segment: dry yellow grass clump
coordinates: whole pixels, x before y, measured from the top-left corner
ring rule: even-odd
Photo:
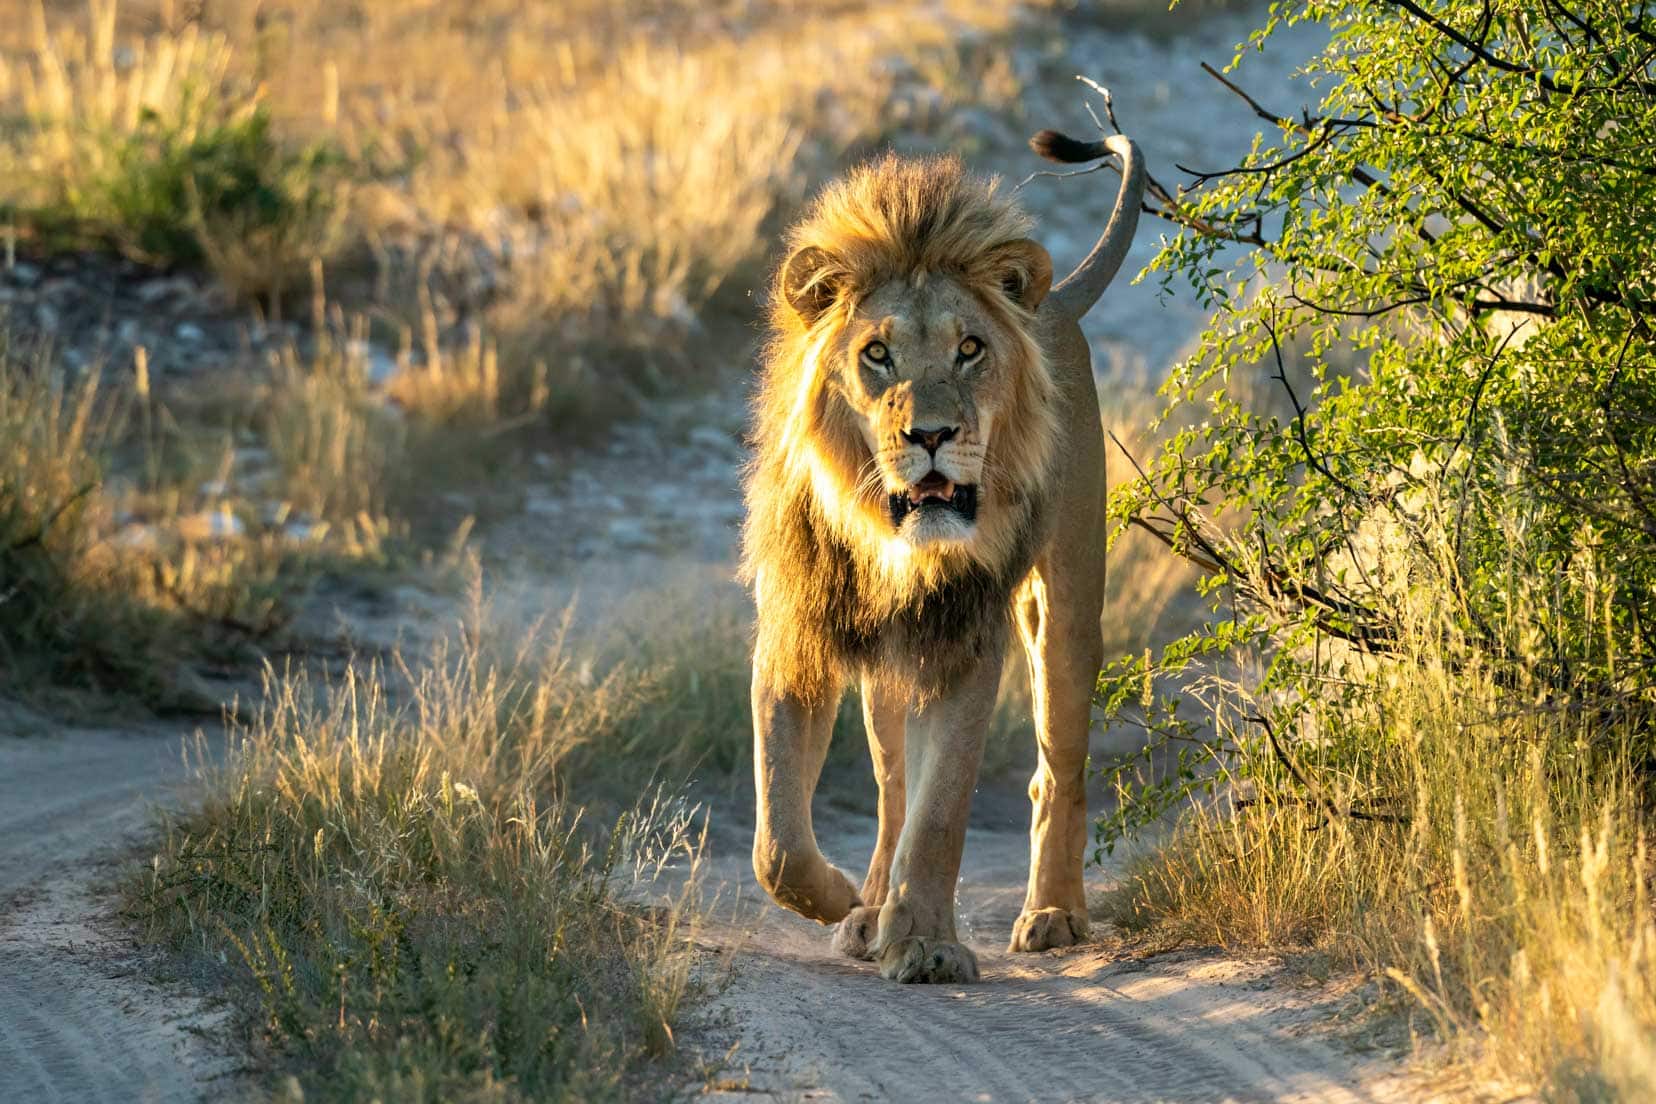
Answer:
[[[379,401],[353,385],[346,360],[324,344],[315,357],[287,356],[245,411],[221,417],[184,416],[152,391],[142,348],[130,373],[92,370],[71,381],[46,350],[7,349],[0,333],[0,581],[8,614],[0,627],[5,689],[12,692],[76,691],[79,704],[94,705],[103,693],[164,708],[218,713],[218,699],[204,692],[191,667],[251,659],[253,645],[279,630],[287,611],[282,598],[306,578],[330,566],[382,564],[402,542],[383,510],[400,452],[401,432]]]
[[[126,885],[128,908],[155,938],[170,942],[201,970],[251,974],[257,1032],[304,1100],[430,1099],[599,1101],[637,1098],[637,1067],[673,1050],[673,1020],[689,987],[698,841],[685,806],[649,795],[606,828],[584,817],[565,792],[584,748],[618,743],[658,700],[653,680],[627,667],[592,674],[591,659],[555,631],[545,647],[520,646],[495,654],[475,618],[460,645],[390,671],[369,664],[321,687],[299,674],[269,672],[255,719],[233,728],[225,760],[203,756],[203,800],[170,824],[151,867]],[[671,868],[665,906],[657,880]]]
[[[1656,1085],[1656,916],[1652,913],[1647,739],[1612,702],[1557,701],[1537,686],[1513,685],[1510,667],[1469,646],[1426,586],[1405,596],[1415,612],[1391,658],[1348,654],[1318,697],[1283,712],[1281,697],[1260,699],[1229,678],[1210,675],[1194,686],[1245,784],[1185,813],[1161,843],[1138,858],[1104,904],[1112,920],[1156,944],[1197,941],[1242,948],[1309,946],[1371,971],[1380,986],[1425,1015],[1423,1036],[1455,1075],[1566,1100],[1646,1100]],[[1516,654],[1537,641],[1515,627],[1504,642]],[[1545,587],[1517,578],[1510,585],[1528,590],[1543,609]],[[1608,599],[1613,580],[1585,580]],[[1269,718],[1294,716],[1294,732]]]

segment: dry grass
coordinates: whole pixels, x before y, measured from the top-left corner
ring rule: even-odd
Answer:
[[[248,1016],[275,1072],[290,1068],[306,1100],[601,1100],[641,1098],[638,1071],[673,1051],[673,1020],[688,989],[697,843],[687,809],[649,796],[607,829],[584,821],[568,790],[584,749],[621,743],[662,697],[650,676],[623,666],[594,672],[593,659],[556,631],[545,644],[498,654],[475,611],[459,644],[412,666],[354,668],[337,682],[318,686],[299,674],[270,672],[256,718],[234,728],[223,764],[202,756],[203,801],[170,825],[152,867],[125,887],[129,910],[147,929],[209,970],[225,961],[229,996]],[[672,907],[631,904],[671,865]]]
[[[95,707],[101,693],[162,708],[218,712],[219,700],[202,686],[193,668],[252,661],[255,645],[281,630],[289,595],[305,578],[339,566],[383,565],[399,546],[396,528],[376,506],[399,440],[381,405],[343,401],[328,357],[303,366],[294,358],[249,405],[207,418],[199,411],[183,421],[151,390],[142,353],[131,373],[91,372],[74,380],[45,350],[17,351],[0,345],[0,596],[8,614],[0,626],[8,692],[70,696],[77,704]]]
[[[162,706],[191,704],[178,698],[177,668],[191,651],[184,639],[201,622],[260,617],[262,604],[246,578],[234,579],[243,564],[228,562],[214,548],[186,536],[165,549],[146,540],[123,539],[118,517],[124,498],[105,491],[105,470],[126,420],[127,409],[93,375],[74,385],[55,379],[45,359],[0,348],[0,598],[6,614],[0,625],[8,687],[17,692],[50,686],[130,694]]]
[[[1601,710],[1547,700],[1503,679],[1453,632],[1425,590],[1409,596],[1418,613],[1403,656],[1383,661],[1352,656],[1315,701],[1302,702],[1280,753],[1246,717],[1273,711],[1234,684],[1213,678],[1203,691],[1217,729],[1237,749],[1236,769],[1254,782],[1186,813],[1163,843],[1137,860],[1105,906],[1116,923],[1159,944],[1197,942],[1255,949],[1311,944],[1366,970],[1424,1015],[1425,1036],[1442,1043],[1459,1071],[1561,1100],[1646,1100],[1656,1089],[1656,933],[1648,891],[1652,875],[1641,737]],[[1289,784],[1289,760],[1311,781],[1310,788]],[[1508,645],[1525,644],[1516,629]]]
[[[1205,610],[1194,589],[1197,573],[1188,563],[1168,554],[1164,546],[1142,531],[1130,527],[1114,534],[1107,553],[1105,603],[1101,618],[1106,663],[1124,655],[1134,655],[1184,634],[1199,624]],[[1106,477],[1111,494],[1138,478],[1136,464],[1155,454],[1173,430],[1157,421],[1160,402],[1147,386],[1128,384],[1109,388],[1110,402],[1102,422],[1106,437]]]
[[[1101,903],[1118,927],[1156,948],[1192,943],[1267,950],[1309,946],[1374,976],[1384,1005],[1407,1011],[1448,1083],[1490,1085],[1558,1100],[1648,1100],[1656,1091],[1656,930],[1650,897],[1648,734],[1629,727],[1616,708],[1558,700],[1541,686],[1513,685],[1509,657],[1530,655],[1558,603],[1558,580],[1524,572],[1533,559],[1520,495],[1502,504],[1512,557],[1500,585],[1525,596],[1525,623],[1504,627],[1492,644],[1504,661],[1474,647],[1454,624],[1455,598],[1437,581],[1458,562],[1454,540],[1461,503],[1456,487],[1423,483],[1410,493],[1413,540],[1404,540],[1395,520],[1372,518],[1352,544],[1352,564],[1394,583],[1388,595],[1405,627],[1398,655],[1380,660],[1321,641],[1321,679],[1261,697],[1251,692],[1264,670],[1255,657],[1236,656],[1191,678],[1181,690],[1201,733],[1229,754],[1234,786],[1185,809]],[[1191,623],[1190,599],[1166,597],[1194,577],[1157,543],[1141,554],[1162,560],[1138,614],[1173,636]],[[1587,549],[1568,569],[1568,584],[1605,615],[1605,624],[1578,630],[1612,656],[1607,634],[1617,580]],[[1232,376],[1216,395],[1280,419],[1292,416],[1280,387],[1261,369]],[[1308,350],[1288,349],[1286,369],[1305,395]],[[1276,747],[1255,719],[1292,717]],[[1147,456],[1156,438],[1139,445],[1121,433],[1128,451]],[[1328,370],[1359,374],[1360,362],[1342,362]],[[1111,580],[1123,571],[1118,542]]]
[[[349,188],[338,159],[319,146],[304,147],[282,142],[273,134],[260,91],[235,65],[236,56],[224,36],[190,25],[175,35],[118,40],[116,0],[90,0],[84,21],[54,24],[38,0],[23,7],[21,24],[28,28],[28,44],[17,62],[0,57],[0,101],[18,119],[0,143],[0,177],[7,181],[0,208],[33,229],[49,243],[109,243],[132,257],[158,264],[205,261],[235,293],[278,300],[284,287],[315,259],[333,253]]]
[[[961,25],[1004,27],[1007,14],[975,0],[951,0],[944,18],[917,21],[879,5],[689,3],[624,5],[486,0],[460,11],[439,3],[363,7],[347,21],[321,0],[217,5],[194,17],[171,5],[92,0],[83,19],[45,14],[39,0],[10,0],[12,35],[0,57],[0,106],[18,119],[0,140],[0,198],[30,232],[50,235],[66,226],[114,241],[136,256],[202,257],[228,285],[281,310],[282,291],[317,260],[329,261],[343,306],[420,339],[404,342],[414,377],[398,394],[407,408],[443,421],[459,411],[518,421],[553,413],[567,426],[630,409],[670,381],[704,379],[746,354],[742,331],[769,237],[812,179],[882,132],[894,86],[892,58],[913,57],[953,83],[944,96],[968,97],[985,74],[988,92],[1005,96],[1008,74],[969,71],[952,39]],[[475,370],[438,369],[454,346]],[[227,176],[254,189],[219,186]]]

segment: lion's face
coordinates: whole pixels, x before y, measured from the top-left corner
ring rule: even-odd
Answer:
[[[1039,307],[1051,286],[1051,257],[1027,234],[1028,218],[996,194],[994,182],[967,177],[957,161],[907,162],[890,158],[861,169],[823,195],[812,215],[793,232],[794,248],[777,273],[770,365],[762,392],[759,461],[747,485],[749,505],[774,503],[785,512],[807,495],[811,509],[876,574],[894,602],[920,581],[930,585],[972,565],[998,572],[1021,548],[1051,473],[1057,418],[1052,380],[1036,330]]]
[[[861,167],[828,187],[789,235],[789,253],[776,272],[751,434],[755,452],[744,481],[743,575],[752,581],[762,610],[754,662],[809,697],[832,694],[851,673],[877,665],[885,678],[925,699],[975,661],[981,644],[1001,633],[1010,595],[1048,534],[1055,490],[1067,473],[1060,452],[1064,412],[1049,355],[1066,355],[1081,338],[1057,330],[1045,303],[1052,286],[1052,259],[1030,235],[1031,222],[991,179],[973,177],[954,159],[908,160],[891,155]]]
[[[870,460],[860,491],[868,493],[895,535],[912,545],[971,541],[978,527],[979,513],[995,509],[993,489],[986,485],[985,468],[998,418],[1011,403],[1022,354],[1021,338],[952,278],[935,276],[908,281],[893,281],[859,302],[834,349],[838,391],[853,415]]]

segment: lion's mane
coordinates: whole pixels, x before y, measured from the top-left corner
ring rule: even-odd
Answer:
[[[914,160],[888,156],[858,169],[823,193],[789,236],[790,251],[816,245],[835,263],[822,277],[836,288],[836,305],[807,326],[773,284],[769,316],[770,332],[754,406],[754,456],[746,471],[743,576],[755,586],[759,609],[754,661],[761,676],[809,699],[822,700],[861,670],[901,684],[923,700],[939,691],[1005,630],[1010,597],[1039,549],[1056,435],[1051,378],[1033,331],[1033,316],[1017,302],[1004,265],[1004,247],[1028,236],[1030,220],[991,180],[970,176],[955,158]],[[898,556],[865,528],[844,524],[844,511],[823,509],[824,471],[830,492],[845,498],[884,493],[861,478],[869,458],[855,418],[822,354],[850,321],[859,298],[895,279],[921,278],[928,273],[948,274],[974,294],[1019,339],[1009,358],[1016,377],[1012,401],[997,417],[984,478],[995,514],[969,549],[917,550]]]

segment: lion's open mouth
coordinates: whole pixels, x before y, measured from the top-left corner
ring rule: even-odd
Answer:
[[[967,522],[975,521],[977,505],[977,486],[973,484],[957,484],[934,470],[902,492],[889,494],[889,509],[894,526],[901,527],[905,519],[916,510],[950,510]]]

